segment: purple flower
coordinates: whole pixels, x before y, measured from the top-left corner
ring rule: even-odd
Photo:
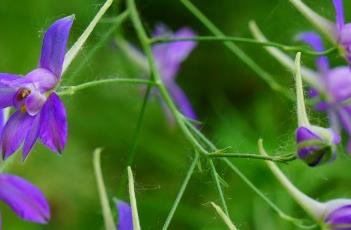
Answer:
[[[50,218],[50,208],[44,196],[40,190],[29,182],[17,176],[6,174],[0,174],[0,200],[7,204],[15,213],[19,217],[23,220],[42,224],[47,223]],[[0,222],[1,224],[1,217]]]
[[[336,12],[336,18],[337,38],[339,43],[344,47],[346,57],[350,63],[351,61],[351,23],[349,23],[345,24],[344,18],[343,1],[341,0],[333,0],[333,4]]]
[[[191,119],[196,120],[197,116],[188,99],[183,91],[176,82],[176,78],[180,68],[181,64],[189,55],[196,45],[196,43],[192,41],[184,41],[180,42],[176,42],[164,44],[158,44],[153,47],[153,53],[155,57],[157,65],[164,83],[168,89],[172,97],[182,113],[187,117]],[[173,33],[171,30],[164,25],[160,24],[162,25],[157,26],[154,32],[154,37],[161,37],[168,36],[173,38],[177,38],[192,37],[196,35],[191,29],[184,27]]]
[[[326,111],[328,113],[333,130],[339,133],[340,125],[345,129],[349,136],[351,136],[351,106],[344,103],[351,98],[351,72],[349,66],[337,67],[330,70],[328,58],[323,56],[316,59],[316,65],[320,75],[318,79],[319,83],[323,86],[322,90],[311,89],[315,92],[313,96],[319,96],[319,102],[316,106],[317,111],[318,110]],[[324,50],[323,44],[319,36],[312,32],[299,34],[299,39],[307,43],[317,51]],[[351,152],[351,139],[348,146],[348,152]]]
[[[133,230],[133,223],[132,212],[130,206],[125,202],[118,200],[116,201],[116,205],[118,212],[118,219],[117,230]]]
[[[70,31],[74,18],[72,15],[58,20],[52,24],[45,34],[43,41],[41,55],[38,67],[23,77],[18,75],[4,73],[0,73],[0,109],[8,107],[14,107],[16,111],[11,116],[3,128],[1,135],[1,149],[4,160],[10,156],[23,144],[23,154],[22,158],[25,159],[35,143],[38,137],[41,139],[42,143],[55,152],[63,152],[67,137],[67,127],[66,112],[63,104],[58,96],[54,91],[55,87],[59,84],[68,40]]]
[[[336,149],[335,145],[339,144],[340,140],[340,136],[336,134],[331,130],[315,126],[303,127],[305,126],[300,126],[296,132],[296,140],[298,151],[298,157],[310,166],[316,166],[334,159],[336,155]]]

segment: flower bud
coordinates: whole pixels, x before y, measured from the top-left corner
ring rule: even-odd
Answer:
[[[296,134],[297,151],[298,157],[312,167],[329,161],[335,158],[336,151],[336,146],[334,146],[340,142],[340,136],[332,131],[331,129],[327,129],[316,126],[308,125],[310,126],[301,126],[297,129]]]

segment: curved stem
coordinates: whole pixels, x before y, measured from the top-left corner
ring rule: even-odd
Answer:
[[[317,56],[326,55],[333,52],[338,49],[335,48],[337,47],[333,47],[328,49],[321,52],[317,52],[313,50],[309,49],[306,49],[302,47],[290,46],[273,42],[268,42],[270,41],[265,42],[250,38],[235,37],[227,36],[219,37],[221,36],[196,36],[192,37],[179,37],[175,38],[165,37],[156,37],[150,40],[151,44],[160,43],[164,43],[179,42],[186,41],[209,42],[216,42],[221,41],[223,42],[230,41],[238,43],[246,43],[258,45],[263,46],[270,46],[278,48],[285,51],[301,52],[306,54],[313,55]]]
[[[211,204],[218,214],[223,220],[227,226],[229,230],[237,230],[236,226],[234,224],[230,219],[229,216],[226,215],[220,207],[220,206],[217,205],[213,202],[211,202]]]
[[[296,201],[316,222],[319,222],[321,219],[325,210],[325,205],[309,197],[296,188],[291,182],[281,171],[273,162],[266,161],[266,163],[273,173],[277,179],[287,191]],[[258,143],[260,153],[265,156],[267,156],[267,154],[263,146],[262,139],[260,139]]]
[[[265,47],[266,51],[270,54],[283,66],[289,69],[289,70],[294,71],[295,67],[294,60],[280,50],[276,48],[272,47]],[[304,67],[302,67],[302,71],[301,69],[303,79],[311,86],[321,92],[325,91],[323,85],[318,81],[319,75],[318,73],[308,68]],[[267,38],[264,35],[257,25],[254,21],[250,21],[249,24],[249,28],[253,36],[259,41],[264,42],[268,42]]]

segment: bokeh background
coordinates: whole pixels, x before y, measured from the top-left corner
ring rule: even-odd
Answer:
[[[103,223],[92,165],[92,153],[95,148],[103,146],[102,165],[106,184],[111,202],[113,197],[128,201],[127,188],[122,182],[128,156],[131,150],[136,124],[142,101],[143,89],[139,86],[123,84],[111,84],[84,90],[63,98],[69,118],[69,140],[63,155],[58,157],[38,143],[24,164],[18,161],[8,171],[18,174],[31,181],[43,190],[51,204],[52,218],[48,225],[38,225],[20,221],[7,206],[0,204],[5,229],[52,229],[103,229]],[[190,99],[201,120],[203,132],[220,147],[231,146],[234,152],[257,153],[257,139],[263,137],[270,154],[294,153],[294,130],[296,126],[295,103],[274,92],[256,74],[220,43],[201,43],[184,63],[177,80]],[[135,175],[139,213],[143,229],[161,229],[193,157],[192,148],[177,127],[169,124],[157,98],[153,97],[148,102],[133,168]],[[25,74],[37,65],[43,32],[55,19],[72,14],[76,16],[70,40],[70,45],[79,36],[96,13],[103,1],[91,0],[24,0],[18,1],[2,0],[0,6],[0,71]],[[207,1],[193,0],[195,4],[228,35],[249,37],[248,22],[254,19],[271,40],[285,44],[295,45],[294,36],[299,32],[313,29],[306,21],[286,0]],[[131,23],[128,21],[105,42],[99,45],[99,41],[104,37],[111,24],[100,24],[78,57],[63,78],[63,85],[73,85],[93,80],[111,77],[129,77],[140,78],[145,76],[136,66],[116,45],[119,32],[129,41],[138,46],[136,36]],[[218,170],[227,183],[224,189],[231,217],[239,229],[297,229],[283,220],[236,175],[220,162],[216,162]],[[206,161],[202,161],[202,170],[196,169],[169,229],[226,229],[224,225],[208,202],[220,202]],[[281,167],[299,188],[316,199],[323,200],[339,197],[351,197],[350,184],[350,159],[340,147],[338,159],[332,164],[310,169],[297,160]],[[157,23],[162,22],[174,29],[188,25],[201,35],[210,34],[178,0],[144,0],[136,2],[144,23],[149,32]],[[263,162],[255,160],[231,159],[241,169],[263,193],[286,212],[297,217],[308,218],[277,182]],[[259,46],[238,44],[280,83],[293,92],[294,88],[292,73],[282,67]],[[330,19],[335,16],[330,0],[305,0],[307,4]],[[311,117],[316,124],[327,125],[325,115],[309,110]],[[118,9],[115,4],[105,17],[113,17],[125,6],[123,2]],[[313,65],[313,57],[303,55],[303,63]],[[334,65],[346,64],[336,56],[331,56]],[[97,49],[90,59],[91,49]],[[345,1],[347,10],[351,5]]]

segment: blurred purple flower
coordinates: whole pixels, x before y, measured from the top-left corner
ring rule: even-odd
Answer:
[[[132,212],[130,206],[125,202],[118,200],[116,201],[116,205],[118,212],[118,219],[117,230],[133,230],[133,223]]]
[[[336,12],[336,29],[337,33],[336,38],[338,39],[338,43],[339,43],[344,47],[347,60],[351,63],[351,23],[349,23],[345,24],[344,17],[343,1],[341,0],[333,0],[333,4]]]
[[[38,138],[39,137],[44,144],[53,151],[59,153],[63,151],[67,137],[67,127],[66,112],[63,104],[54,90],[60,81],[67,43],[70,31],[74,18],[72,15],[58,20],[52,24],[45,34],[43,41],[41,55],[38,67],[23,77],[18,75],[4,73],[0,73],[0,109],[12,106],[16,109],[3,128],[1,135],[1,149],[4,160],[10,156],[24,143],[23,148],[23,160],[26,158]]]
[[[316,58],[316,65],[320,76],[318,80],[323,87],[323,90],[317,91],[316,89],[312,89],[313,93],[311,96],[319,98],[319,102],[316,106],[317,110],[325,111],[328,113],[331,123],[331,127],[338,133],[341,125],[345,129],[349,136],[351,136],[351,105],[344,103],[350,99],[351,99],[351,71],[348,66],[338,67],[331,69],[330,70],[328,58],[324,56]],[[299,35],[299,39],[308,44],[317,51],[321,51],[324,50],[323,44],[320,37],[315,32],[307,32]],[[348,152],[351,152],[351,138],[348,145]]]
[[[336,155],[336,146],[340,141],[340,136],[334,133],[331,129],[327,129],[315,126],[311,126],[307,127],[302,126],[297,129],[296,134],[296,139],[298,151],[298,157],[310,166],[316,166],[334,159]]]
[[[44,196],[42,192],[36,187],[29,182],[17,176],[6,174],[0,174],[0,200],[7,204],[15,213],[19,217],[24,220],[27,221],[43,224],[47,223],[50,218],[50,208],[47,201]],[[0,230],[1,228],[1,216],[0,219]]]
[[[326,226],[330,229],[335,230],[346,230],[351,229],[351,200],[347,199],[336,199],[338,200],[333,200],[326,203],[327,208],[326,209],[326,214],[324,218],[324,222]]]
[[[191,52],[196,46],[196,42],[190,41],[182,41],[180,42],[175,42],[164,44],[158,44],[153,46],[153,53],[155,57],[157,65],[164,83],[168,89],[172,97],[182,113],[187,117],[191,119],[196,120],[197,116],[189,101],[187,97],[183,91],[176,82],[176,78],[178,73],[180,69],[181,63],[188,57]],[[163,37],[168,36],[174,38],[181,38],[192,37],[196,35],[190,28],[184,27],[180,29],[173,33],[170,29],[162,24],[157,26],[153,34],[154,37]]]

